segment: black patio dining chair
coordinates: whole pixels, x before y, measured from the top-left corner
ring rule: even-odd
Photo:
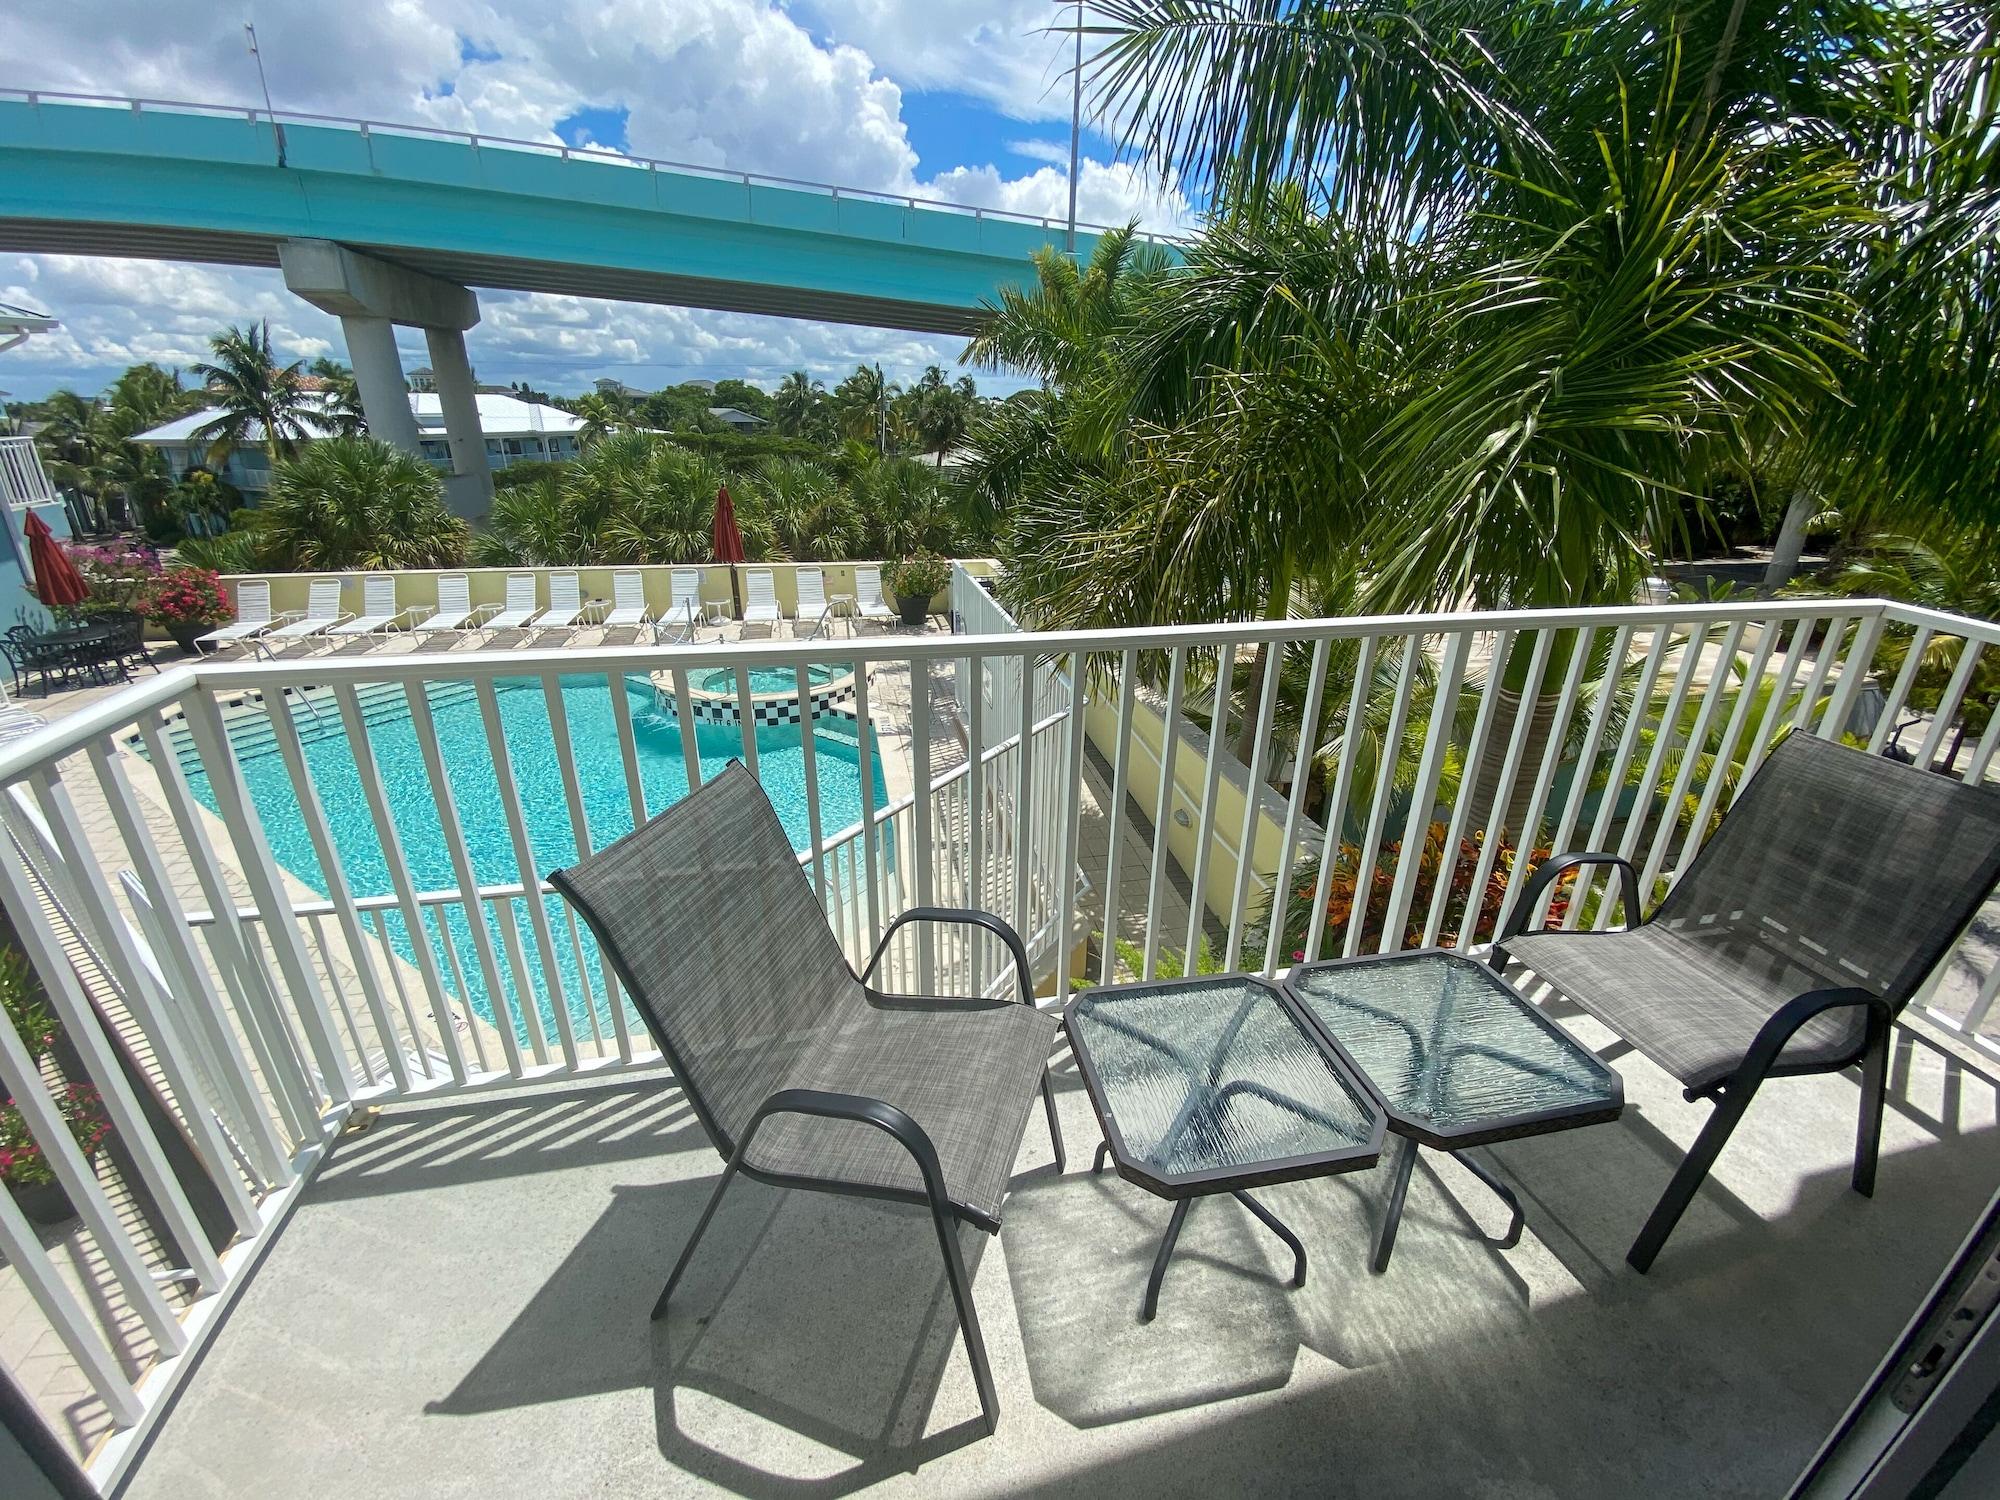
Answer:
[[[1024,945],[1009,926],[984,912],[919,907],[896,916],[860,975],[849,965],[771,804],[750,772],[735,764],[625,837],[548,878],[585,920],[675,1074],[694,1113],[726,1165],[652,1312],[660,1318],[735,1173],[774,1185],[912,1202],[929,1208],[989,1432],[997,1425],[997,1402],[957,1232],[960,1221],[994,1233],[1037,1092],[1042,1096],[1059,1172],[1065,1159],[1047,1068],[1059,1020],[1034,1006]],[[998,936],[1015,959],[1023,1002],[887,996],[868,984],[896,930],[920,920],[977,925]]]
[[[1542,864],[1500,931],[1492,962],[1518,961],[1676,1078],[1689,1100],[1708,1099],[1716,1106],[1626,1257],[1639,1272],[1648,1270],[1759,1090],[1769,1077],[1835,1072],[1860,1064],[1862,1092],[1851,1186],[1873,1196],[1893,1022],[1979,910],[2000,877],[2000,787],[1975,786],[1796,732],[1776,748],[1740,793],[1717,830],[1650,917],[1642,920],[1636,872],[1626,860],[1606,853],[1569,853]],[[1625,930],[1523,932],[1554,881],[1585,865],[1612,865],[1623,877]]]

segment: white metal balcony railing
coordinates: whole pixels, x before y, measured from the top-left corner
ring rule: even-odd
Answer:
[[[2000,627],[1878,601],[1812,601],[1221,624],[1108,632],[859,637],[855,640],[206,662],[146,679],[0,751],[0,897],[157,1215],[151,1237],[119,1215],[14,1027],[0,1019],[0,1076],[46,1153],[104,1267],[94,1314],[2,1193],[0,1247],[95,1390],[106,1414],[90,1473],[112,1483],[341,1125],[360,1104],[618,1072],[658,1060],[564,908],[540,886],[478,884],[432,720],[434,692],[477,695],[490,770],[520,869],[533,869],[531,825],[553,818],[592,848],[557,676],[652,674],[671,690],[704,669],[787,669],[805,693],[810,666],[836,662],[909,673],[913,700],[936,672],[979,685],[996,669],[1018,684],[996,743],[984,689],[964,694],[970,755],[941,775],[927,734],[909,737],[915,795],[876,807],[861,735],[863,817],[851,829],[823,829],[816,797],[802,858],[849,953],[862,954],[893,913],[913,903],[983,904],[1031,934],[1051,1004],[1118,971],[1117,933],[1134,931],[1144,973],[1207,930],[1222,964],[1274,973],[1295,960],[1453,935],[1469,951],[1491,937],[1494,882],[1514,900],[1531,866],[1507,852],[1507,827],[1541,830],[1543,846],[1615,848],[1640,867],[1649,896],[1687,864],[1731,796],[1785,731],[1833,736],[1860,724],[1859,742],[1879,753],[1899,734],[1916,762],[1976,780],[1992,773],[2000,722],[1966,695]],[[224,710],[256,693],[326,879],[315,900],[273,858]],[[344,728],[388,873],[384,889],[359,889],[343,868],[299,730],[322,715]],[[1143,909],[1126,910],[1123,838],[1078,878],[1089,736],[1109,768],[1111,810],[1143,790],[1152,830]],[[890,956],[890,985],[970,984],[998,993],[1013,982],[994,950],[914,927]],[[1306,776],[1276,808],[1226,788],[1263,782],[1274,763],[1308,764],[1319,726],[1369,725],[1340,739],[1327,787],[1326,833],[1304,848]],[[1220,662],[1245,670],[1256,647],[1272,646],[1247,694],[1252,760],[1223,779],[1238,723],[1214,724],[1200,756],[1182,753]],[[493,705],[497,683],[537,684],[551,712],[552,744],[511,742]],[[1379,939],[1327,915],[1342,840],[1355,890],[1387,885]],[[385,767],[370,738],[370,701],[400,699],[421,754]],[[1436,825],[1449,851],[1471,840],[1474,878],[1423,883],[1414,850]],[[648,813],[625,694],[609,693],[631,815]],[[442,838],[457,883],[419,890],[402,850],[416,837]],[[439,813],[429,830],[399,825],[384,776],[419,779]],[[1970,1007],[1938,1020],[1976,1034],[1994,1005],[2000,970],[1983,966]],[[1575,890],[1562,920],[1608,925],[1615,905]],[[1089,928],[1105,933],[1086,975],[1056,961]],[[1311,918],[1295,932],[1285,909],[1297,883]],[[868,670],[855,671],[857,716],[871,721]],[[208,778],[214,813],[190,791],[187,768]],[[561,793],[529,806],[520,789],[560,783]],[[741,754],[754,771],[758,745],[746,724]],[[120,1066],[121,1037],[143,1064]]]

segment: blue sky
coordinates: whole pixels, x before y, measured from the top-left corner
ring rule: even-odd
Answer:
[[[342,0],[246,0],[279,107],[577,144],[1058,217],[1066,211],[1070,104],[1065,40],[1044,30],[1054,15],[1049,0],[555,0]],[[906,380],[934,362],[953,367],[961,340],[677,308],[485,291],[469,350],[482,379],[573,392],[606,374],[648,388],[688,378],[738,376],[770,385],[796,367],[833,382],[864,361]],[[0,356],[0,388],[30,397],[62,385],[94,391],[139,359],[180,367],[204,356],[207,335],[225,324],[268,319],[276,345],[292,357],[346,356],[336,323],[286,293],[275,271],[0,253],[0,299],[49,310],[65,327]],[[237,104],[259,97],[237,10],[191,0],[75,0],[0,11],[0,45],[10,85]],[[1085,130],[1078,216],[1087,221],[1185,225],[1187,206],[1095,130]],[[420,338],[403,340],[406,367],[426,362]],[[1004,391],[1020,382],[981,376],[981,387]]]

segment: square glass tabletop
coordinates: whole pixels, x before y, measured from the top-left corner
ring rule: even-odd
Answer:
[[[1492,968],[1446,949],[1430,949],[1396,955],[1304,965],[1290,972],[1285,984],[1327,1037],[1344,1048],[1388,1107],[1392,1130],[1445,1150],[1614,1118],[1622,1111],[1622,1083],[1614,1071],[1521,996]]]
[[[1120,1174],[1166,1197],[1181,1197],[1372,1166],[1379,1158],[1386,1123],[1379,1104],[1335,1045],[1320,1037],[1279,988],[1252,976],[1224,975],[1103,988],[1077,996],[1064,1012],[1069,1035]]]

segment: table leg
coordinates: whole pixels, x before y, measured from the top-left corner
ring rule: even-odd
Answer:
[[[1377,1228],[1371,1259],[1371,1271],[1378,1274],[1385,1271],[1391,1255],[1403,1211],[1410,1178],[1415,1165],[1418,1149],[1416,1142],[1406,1137],[1396,1137],[1399,1154],[1384,1215]]]
[[[1508,1207],[1512,1216],[1508,1231],[1502,1239],[1491,1242],[1498,1249],[1511,1249],[1519,1243],[1524,1226],[1524,1214],[1517,1197],[1495,1174],[1468,1155],[1460,1155],[1457,1159],[1496,1194]]]
[[[1296,1262],[1291,1285],[1301,1288],[1306,1282],[1307,1260],[1303,1245],[1293,1232],[1269,1210],[1242,1191],[1233,1191],[1232,1195],[1292,1250]]]
[[[1142,1307],[1141,1322],[1151,1322],[1156,1313],[1159,1290],[1169,1261],[1192,1199],[1182,1199],[1176,1202],[1170,1222],[1157,1254],[1148,1282]]]
[[[1109,1148],[1108,1141],[1101,1141],[1096,1150],[1092,1170],[1093,1174],[1100,1173],[1106,1164]]]

